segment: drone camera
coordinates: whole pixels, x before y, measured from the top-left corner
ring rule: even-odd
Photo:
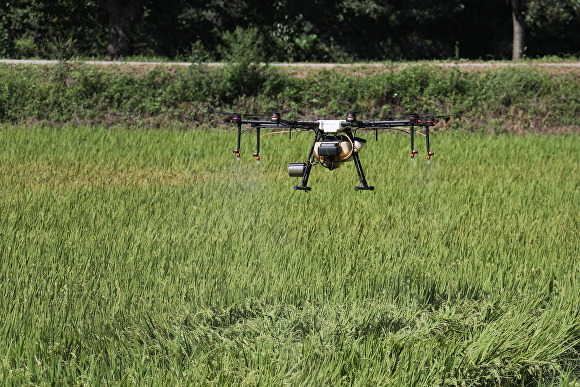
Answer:
[[[306,169],[306,163],[290,163],[288,167],[288,173],[290,177],[303,177],[305,169]]]

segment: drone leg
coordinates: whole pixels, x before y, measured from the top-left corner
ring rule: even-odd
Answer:
[[[354,153],[353,158],[361,186],[355,186],[355,191],[362,190],[374,190],[374,186],[369,186],[366,180],[362,166],[361,162],[360,161],[358,153]]]
[[[312,163],[308,162],[305,167],[300,186],[293,186],[294,190],[302,190],[306,192],[309,192],[312,188],[307,186],[311,168],[312,168]]]
[[[426,159],[428,160],[432,159],[431,158],[434,154],[435,153],[430,150],[430,140],[429,135],[430,131],[428,126],[426,126],[425,129],[426,146],[427,154]]]
[[[414,158],[415,154],[419,153],[418,152],[415,148],[415,138],[414,140],[415,130],[413,124],[410,128],[410,144],[411,150],[410,157],[413,158]]]
[[[312,163],[314,153],[314,149],[316,142],[320,140],[321,135],[318,129],[315,132],[315,136],[309,155],[308,161],[305,167],[300,186],[293,186],[294,190],[302,190],[306,192],[310,191],[312,188],[307,186],[310,173],[313,164]]]
[[[252,155],[259,161],[260,159],[259,153],[260,151],[260,127],[257,127],[256,130],[256,152]]]
[[[238,119],[237,126],[237,147],[233,151],[236,157],[238,158],[240,157],[241,137],[242,129],[242,125],[240,121]]]

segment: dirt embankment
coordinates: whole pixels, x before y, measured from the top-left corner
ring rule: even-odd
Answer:
[[[299,76],[306,73],[324,70],[332,70],[350,72],[359,72],[361,75],[401,70],[410,66],[422,65],[449,68],[457,68],[470,71],[483,71],[495,68],[499,69],[513,67],[534,67],[556,72],[576,73],[580,74],[580,62],[532,62],[487,61],[483,62],[473,61],[442,62],[426,61],[416,62],[391,62],[369,63],[272,63],[268,65],[280,69],[288,73]],[[157,67],[185,67],[193,65],[188,62],[145,62],[123,61],[73,61],[68,62],[74,64],[85,64],[99,66],[111,66],[119,68],[148,70]],[[19,65],[54,65],[60,62],[53,60],[20,60],[0,59],[0,63]],[[225,63],[205,63],[210,67],[216,67],[225,66]]]

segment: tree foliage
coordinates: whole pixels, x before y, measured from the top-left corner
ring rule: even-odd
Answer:
[[[273,61],[328,61],[471,58],[496,59],[510,58],[512,53],[512,0],[446,0],[435,2],[424,0],[208,0],[166,0],[162,2],[151,0],[89,0],[80,2],[73,0],[4,0],[0,15],[0,56],[17,58],[34,57],[55,57],[49,48],[51,42],[74,42],[74,54],[79,56],[115,59],[132,55],[154,56],[189,60],[194,49],[203,48],[210,60],[228,60],[228,52],[221,49],[235,31],[257,31],[263,41],[263,57]],[[577,55],[580,51],[580,0],[519,0],[526,34],[522,50],[526,56]]]

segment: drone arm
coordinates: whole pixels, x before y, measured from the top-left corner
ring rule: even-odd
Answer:
[[[382,120],[380,121],[364,121],[359,123],[359,127],[366,128],[387,128],[399,126],[408,126],[413,125],[413,120]]]
[[[260,127],[261,128],[266,128],[289,129],[296,129],[313,130],[319,128],[319,123],[314,121],[290,121],[280,120],[280,122],[261,121],[255,120],[242,120],[240,124],[248,124],[252,126],[249,130]]]

